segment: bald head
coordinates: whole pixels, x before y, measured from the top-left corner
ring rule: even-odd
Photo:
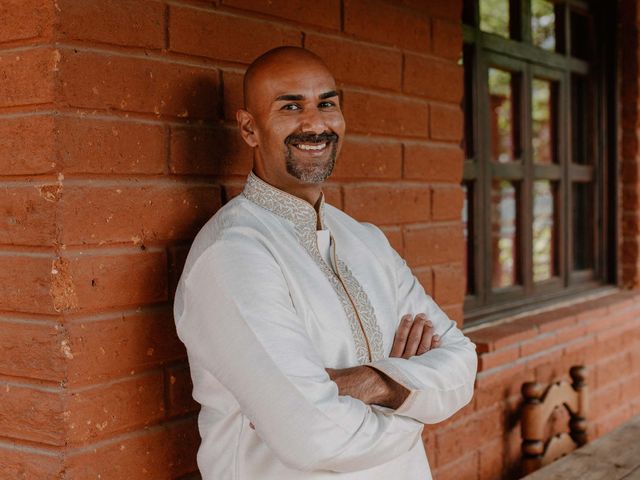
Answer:
[[[306,49],[300,47],[290,46],[285,46],[272,49],[261,55],[253,61],[247,69],[245,74],[243,83],[244,103],[245,109],[252,111],[256,103],[256,97],[263,88],[264,83],[287,74],[293,68],[320,68],[325,70],[327,74],[331,75],[327,67],[320,57]]]

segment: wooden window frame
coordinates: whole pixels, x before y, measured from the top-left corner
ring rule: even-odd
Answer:
[[[465,49],[472,57],[471,66],[465,58],[465,97],[465,141],[470,141],[471,158],[464,158],[463,183],[473,181],[472,208],[468,211],[472,249],[467,277],[472,279],[473,288],[465,297],[465,324],[475,324],[543,305],[615,282],[616,264],[615,194],[616,122],[615,54],[615,2],[567,0],[556,0],[556,22],[563,22],[562,35],[556,38],[564,54],[545,50],[531,44],[531,0],[510,0],[510,39],[479,30],[478,0],[465,0],[463,12],[463,36]],[[516,252],[527,252],[524,256],[515,253],[521,272],[519,284],[496,291],[491,286],[491,212],[490,205],[491,182],[494,178],[519,181],[518,234]],[[521,74],[519,138],[523,154],[514,162],[499,164],[491,161],[490,127],[484,119],[489,118],[489,100],[487,74],[489,66],[504,69]],[[554,212],[558,237],[557,277],[534,284],[532,280],[532,250],[533,182],[540,179],[557,182],[557,197]],[[558,82],[558,163],[549,165],[533,164],[531,148],[531,80],[535,77]],[[594,191],[593,268],[588,270],[573,270],[572,211],[573,184],[578,181],[592,182]],[[572,164],[572,107],[571,98],[574,75],[584,75],[595,98],[591,106],[592,116],[590,120],[592,165]],[[571,56],[571,10],[586,12],[598,21],[593,23],[591,36],[599,39],[593,43],[593,58],[587,61]]]

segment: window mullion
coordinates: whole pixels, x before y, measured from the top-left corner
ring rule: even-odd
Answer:
[[[532,76],[531,67],[527,63],[522,74],[521,103],[521,136],[523,167],[523,176],[521,184],[520,210],[519,212],[521,237],[519,241],[520,251],[518,257],[520,272],[520,277],[526,295],[531,293],[533,288],[533,276],[532,272],[533,258],[533,183],[534,174],[532,152],[532,111],[531,107],[532,103]]]

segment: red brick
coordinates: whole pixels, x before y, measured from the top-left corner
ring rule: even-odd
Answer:
[[[213,175],[238,175],[247,176],[251,169],[253,156],[251,148],[243,141],[238,130],[234,128],[224,127],[196,126],[188,126],[182,127],[172,126],[170,142],[170,172],[178,174]]]
[[[518,359],[519,357],[519,348],[517,344],[512,346],[490,352],[481,353],[478,358],[479,362],[478,367],[478,371],[485,371],[490,369],[508,364]]]
[[[53,479],[64,478],[64,473],[63,458],[61,453],[51,452],[44,449],[34,449],[36,448],[25,449],[21,446],[4,443],[0,448],[0,464],[3,476],[8,479]]]
[[[482,448],[479,451],[479,469],[478,476],[480,480],[491,479],[497,479],[502,478],[503,472],[503,449],[504,451],[503,439],[495,439],[489,442],[483,442]]]
[[[387,44],[404,49],[419,51],[428,51],[430,47],[430,28],[428,19],[415,15],[409,11],[379,0],[344,0],[344,31],[349,34],[378,43]]]
[[[140,480],[174,479],[195,471],[196,467],[196,451],[200,442],[195,418],[189,418],[184,420],[168,423],[102,442],[92,448],[79,448],[68,452],[66,473],[69,478],[91,478],[114,479],[130,478]]]
[[[56,132],[59,144],[59,155],[66,173],[152,174],[163,174],[166,163],[164,139],[164,128],[160,125],[122,121],[116,118],[108,120],[94,119],[87,115],[82,117],[71,117],[63,116],[56,120]]]
[[[381,229],[386,236],[391,246],[400,254],[403,250],[403,245],[402,232],[400,228],[396,227],[386,227]]]
[[[64,187],[62,222],[64,226],[63,235],[64,243],[68,245],[118,243],[128,243],[138,246],[161,241],[193,238],[197,232],[220,206],[220,187],[207,185],[187,185],[176,183],[157,184],[153,183],[145,185],[138,182],[134,185],[122,182],[111,186],[92,186],[89,182],[79,186]],[[93,212],[88,218],[87,211]]]
[[[419,222],[429,220],[429,189],[424,187],[404,186],[395,184],[344,186],[344,211],[360,221],[371,222],[375,224],[391,224]]]
[[[442,1],[407,0],[398,0],[398,3],[415,10],[420,14],[432,17],[444,18],[456,22],[460,21],[461,15],[461,9],[462,3],[460,0]]]
[[[429,113],[427,104],[422,101],[387,95],[370,94],[350,90],[344,92],[344,105],[343,109],[347,126],[350,132],[373,133],[392,135],[420,137],[427,138]]]
[[[47,48],[35,48],[11,53],[0,52],[0,72],[2,80],[0,84],[0,107],[18,106],[51,103],[54,99],[54,78],[59,67],[60,55],[59,50]]]
[[[236,122],[236,114],[237,110],[244,107],[243,81],[244,73],[239,73],[235,71],[223,71],[223,102],[224,118],[234,123]]]
[[[432,188],[431,195],[432,218],[435,220],[460,220],[462,216],[462,212],[464,196],[462,189],[458,186],[451,188],[439,188],[441,187]]]
[[[309,3],[304,0],[271,0],[267,3],[262,0],[222,0],[223,4],[238,8],[262,13],[270,16],[279,17],[299,23],[314,25],[330,29],[340,30],[340,0],[326,0],[316,7],[319,10],[314,14],[310,14],[310,10]]]
[[[404,145],[404,177],[408,179],[414,179],[427,180],[433,182],[444,182],[459,183],[462,177],[462,168],[464,156],[463,150],[456,146],[425,144],[410,143]]]
[[[447,305],[464,302],[465,285],[464,272],[460,264],[452,264],[450,265],[437,265],[433,267],[434,287],[434,299],[438,304]]]
[[[325,198],[325,202],[342,210],[343,209],[342,190],[341,186],[330,182],[326,182],[323,186],[322,190]]]
[[[74,386],[91,382],[106,381],[116,377],[133,374],[173,361],[185,358],[186,354],[184,347],[176,335],[172,312],[166,309],[162,311],[154,311],[139,313],[128,312],[98,320],[89,320],[78,319],[65,325],[68,336],[68,351],[73,357],[67,361],[67,385]]]
[[[5,42],[31,39],[41,37],[50,37],[52,33],[55,14],[54,13],[54,4],[47,0],[14,0],[14,1],[0,3],[0,18],[2,18],[2,27],[0,30],[0,42]]]
[[[520,356],[525,357],[536,354],[540,353],[549,349],[556,345],[556,336],[552,333],[546,333],[537,335],[529,340],[525,341],[520,344]]]
[[[346,84],[361,85],[377,88],[396,90],[401,89],[402,67],[402,56],[399,51],[387,48],[383,48],[364,43],[356,42],[341,38],[319,35],[310,33],[305,36],[305,47],[319,55],[325,62],[337,80]]]
[[[404,240],[405,244],[405,258],[411,266],[429,265],[459,261],[462,256],[463,242],[462,231],[459,225],[449,226],[408,227],[405,232]]]
[[[54,117],[50,115],[31,115],[22,117],[2,118],[0,122],[0,163],[3,167],[2,175],[44,174],[52,172],[56,166],[54,155]]]
[[[189,246],[183,245],[168,248],[169,256],[169,298],[174,298],[179,280],[183,270],[189,250]]]
[[[429,267],[420,267],[412,270],[414,275],[418,280],[425,290],[428,295],[433,296],[434,292],[433,279],[433,269]]]
[[[535,327],[524,324],[519,324],[515,322],[511,322],[488,327],[471,332],[469,336],[478,346],[480,352],[485,351],[492,351],[500,349],[504,347],[518,343],[536,336],[536,332]],[[485,347],[480,347],[480,344],[487,346]]]
[[[5,253],[3,257],[3,267],[0,271],[0,284],[4,286],[0,291],[0,310],[14,312],[39,313],[55,314],[54,304],[50,295],[51,277],[52,266],[54,259],[53,255],[21,255],[17,253],[10,255]]]
[[[633,372],[629,356],[624,352],[623,352],[597,362],[595,366],[595,372],[597,388],[601,388],[613,382],[619,382],[621,378],[627,377]]]
[[[495,407],[477,412],[456,422],[454,426],[438,431],[436,435],[437,443],[437,460],[439,468],[462,457],[466,453],[473,451],[478,447],[477,441],[481,437],[485,443],[492,439],[501,437],[502,417],[502,412],[499,408]],[[478,467],[474,464],[474,468]]]
[[[621,390],[621,384],[617,381],[616,383],[612,383],[604,387],[595,389],[589,393],[589,416],[594,420],[605,416],[610,412],[615,411],[620,406]]]
[[[62,50],[62,61],[60,67],[60,73],[63,79],[59,97],[62,102],[74,107],[78,107],[148,113],[158,115],[167,115],[181,118],[218,119],[220,115],[218,102],[219,74],[215,68],[193,67],[182,64],[110,54],[75,50]]]
[[[209,10],[184,7],[171,6],[169,18],[170,42],[170,50],[182,53],[236,62],[249,63],[261,54],[270,49],[284,45],[301,46],[301,35],[299,30],[282,26],[273,22],[251,19]]]
[[[0,202],[3,206],[4,224],[0,232],[0,244],[13,245],[51,245],[55,242],[57,225],[56,220],[57,201],[51,199],[44,194],[47,190],[38,185],[26,186],[14,186],[5,183],[5,187],[0,192]]]
[[[597,436],[601,436],[605,435],[618,427],[628,420],[629,420],[632,415],[631,409],[629,405],[623,405],[615,410],[604,418],[599,418],[596,422],[596,431]]]
[[[56,295],[54,301],[60,310],[76,310],[82,312],[128,306],[135,307],[143,304],[167,301],[167,263],[165,251],[143,251],[132,249],[121,249],[121,253],[101,254],[99,250],[74,252],[64,259],[69,263],[61,272],[68,275],[71,281],[68,289]]]
[[[0,321],[0,374],[18,377],[26,377],[60,382],[66,379],[65,363],[66,359],[65,352],[68,345],[68,340],[61,325],[52,322],[17,320],[4,319]]]
[[[103,42],[111,44],[159,49],[164,46],[164,5],[158,2],[146,0],[111,0],[107,2],[88,2],[84,0],[56,0],[56,8],[58,17],[60,38],[64,40],[77,40]]]
[[[46,387],[40,387],[23,384],[0,382],[0,403],[2,407],[2,415],[0,415],[0,430],[4,438],[11,438],[36,442],[48,445],[61,446],[65,445],[65,434],[62,395],[61,389]]]
[[[461,57],[463,44],[462,31],[462,25],[457,17],[453,22],[436,19],[432,20],[432,45],[434,54],[446,58],[457,61]]]
[[[122,379],[98,386],[69,391],[66,406],[67,411],[68,433],[66,439],[70,445],[94,442],[114,434],[155,423],[164,417],[164,389],[162,372],[156,371],[148,374]]]
[[[402,145],[396,142],[375,140],[367,137],[348,136],[345,137],[341,152],[336,163],[336,166],[331,178],[336,179],[400,179],[402,166]]]
[[[427,98],[445,102],[460,103],[463,93],[463,71],[461,67],[452,62],[419,55],[405,54],[403,85],[403,90],[408,93],[423,96]]]
[[[441,307],[444,312],[450,319],[455,321],[459,328],[463,328],[462,327],[464,320],[464,310],[462,304],[458,304],[454,305],[446,305]]]
[[[430,138],[438,140],[458,142],[462,140],[463,115],[462,110],[456,106],[430,105]]]
[[[168,368],[166,374],[167,378],[166,385],[168,392],[168,416],[178,416],[197,411],[200,405],[193,399],[192,392],[193,387],[188,364],[179,364]]]
[[[439,467],[432,475],[439,480],[476,480],[478,477],[478,453],[475,451],[470,451],[453,462]]]

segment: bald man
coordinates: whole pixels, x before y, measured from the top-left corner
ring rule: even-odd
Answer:
[[[346,131],[335,80],[320,58],[304,49],[284,46],[261,55],[247,70],[244,83],[245,107],[236,113],[240,134],[253,151],[254,164],[242,194],[229,202],[208,221],[195,238],[177,289],[174,311],[177,330],[188,351],[195,399],[202,405],[198,420],[202,439],[197,461],[204,480],[234,479],[295,480],[308,479],[407,480],[431,478],[421,435],[423,424],[441,422],[471,401],[476,368],[475,347],[431,299],[377,226],[357,221],[326,203],[321,188],[336,163]]]

